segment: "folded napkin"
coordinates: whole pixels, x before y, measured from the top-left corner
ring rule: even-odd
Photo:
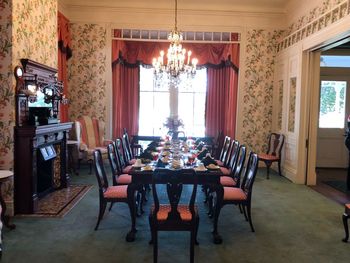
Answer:
[[[146,159],[153,160],[153,156],[150,150],[146,149],[143,153],[140,154],[139,158],[144,159]]]
[[[207,154],[208,153],[209,153],[207,149],[206,149],[202,151],[198,154],[197,159],[202,160]]]
[[[159,143],[156,141],[152,141],[152,142],[148,144],[148,147],[157,147]]]
[[[204,148],[204,143],[202,142],[200,142],[196,147],[197,150],[202,150],[203,146]]]
[[[203,162],[204,166],[207,166],[211,164],[216,165],[217,165],[217,162],[209,155],[206,156],[206,157],[202,159],[202,164]]]
[[[156,167],[165,168],[166,164],[161,161],[161,159],[158,159],[158,161],[156,165]]]

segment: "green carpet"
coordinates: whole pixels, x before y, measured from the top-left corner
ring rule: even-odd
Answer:
[[[266,169],[260,169],[253,189],[252,216],[256,232],[252,233],[248,224],[236,206],[225,206],[220,214],[219,229],[224,241],[222,245],[213,245],[211,236],[212,222],[206,215],[202,192],[198,192],[197,202],[200,214],[200,223],[198,237],[200,245],[195,248],[195,262],[208,263],[257,262],[261,263],[300,262],[348,262],[350,253],[350,245],[340,241],[344,236],[341,218],[344,208],[306,186],[294,184],[272,172],[270,180],[266,180]],[[150,234],[147,215],[151,204],[151,199],[146,204],[146,213],[137,219],[137,240],[132,243],[125,242],[125,236],[130,226],[129,212],[126,204],[115,204],[110,212],[106,212],[98,231],[94,231],[98,213],[98,191],[94,174],[88,176],[88,169],[80,171],[80,176],[72,176],[72,184],[94,184],[92,188],[72,210],[64,218],[27,218],[15,217],[12,221],[17,225],[16,229],[11,231],[5,228],[3,232],[3,254],[1,262],[19,263],[23,262],[78,263],[102,262],[107,263],[111,262],[126,263],[152,262],[152,246],[148,244]],[[159,263],[189,262],[189,233],[165,232],[159,235]]]
[[[339,191],[344,192],[342,193],[349,194],[350,192],[350,190],[347,189],[347,185],[346,182],[337,180],[334,180],[330,181],[324,181],[322,182],[334,188]]]

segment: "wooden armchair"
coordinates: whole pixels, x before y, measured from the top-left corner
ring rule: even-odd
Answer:
[[[109,140],[104,140],[104,133],[105,127],[104,122],[98,120],[89,116],[83,116],[75,122],[76,136],[78,143],[79,147],[78,168],[79,170],[81,161],[87,161],[90,166],[90,175],[92,171],[93,157],[93,152],[97,149],[101,151],[103,160],[108,158],[107,150],[106,146],[113,141]]]
[[[278,162],[279,175],[282,176],[281,169],[281,153],[284,142],[284,134],[272,133],[269,135],[268,144],[268,148],[266,153],[262,153],[258,155],[259,161],[263,161],[265,164],[267,168],[267,179],[269,179],[269,169],[273,162]]]

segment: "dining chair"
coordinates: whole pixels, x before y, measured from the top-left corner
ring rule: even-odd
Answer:
[[[218,219],[222,207],[228,204],[232,204],[239,205],[243,210],[246,220],[249,222],[252,232],[256,232],[255,231],[252,221],[251,212],[251,203],[253,184],[256,176],[258,165],[258,157],[256,153],[250,152],[244,175],[241,183],[240,187],[223,187],[222,196],[218,196],[216,197],[214,217],[214,229],[216,232]]]
[[[226,163],[224,163],[224,166],[220,166],[220,169],[223,175],[230,175],[234,170],[234,166],[238,156],[239,146],[239,142],[235,140],[233,140],[229,149],[228,157]]]
[[[154,203],[151,208],[151,211],[149,217],[149,221],[151,232],[151,239],[150,243],[153,244],[153,258],[155,263],[158,262],[158,231],[189,231],[191,236],[190,241],[190,262],[194,262],[194,245],[198,244],[197,239],[197,235],[199,223],[199,216],[197,207],[195,203],[197,188],[197,175],[193,169],[180,169],[176,170],[166,169],[157,169],[153,172],[152,179],[152,191]],[[184,186],[183,182],[185,178],[192,178],[192,183]],[[186,187],[186,191],[182,191],[184,187]],[[187,195],[188,198],[190,200],[185,200]],[[166,187],[166,192],[164,189],[164,184]],[[186,194],[190,192],[190,196]],[[180,205],[180,200],[182,200]]]
[[[135,225],[135,217],[134,215],[136,211],[135,200],[136,200],[135,195],[135,190],[127,185],[117,185],[109,186],[106,174],[103,163],[102,154],[100,150],[96,150],[93,152],[94,160],[94,164],[96,177],[98,182],[99,192],[99,210],[98,219],[95,228],[97,230],[105,212],[106,207],[108,203],[113,203],[120,202],[127,203],[130,213],[132,224],[132,229],[136,232]],[[128,235],[127,237],[127,241],[133,241],[128,239]]]
[[[118,160],[120,165],[122,169],[122,173],[126,174],[130,173],[131,169],[132,169],[132,165],[128,163],[125,159],[123,152],[122,140],[119,138],[118,137],[115,141],[115,148],[117,155]]]
[[[228,175],[224,175],[220,177],[220,181],[221,185],[225,186],[238,187],[240,186],[241,176],[243,170],[246,157],[246,146],[242,145],[241,144],[236,152],[235,160],[234,164],[233,164],[230,172]]]
[[[348,224],[348,220],[350,217],[350,202],[349,204],[345,204],[345,211],[342,217],[343,221],[344,228],[345,234],[345,236],[343,240],[341,241],[346,242],[347,242],[349,238],[349,231]]]
[[[118,157],[116,151],[115,146],[112,142],[107,147],[108,153],[108,157],[112,173],[112,179],[113,185],[127,185],[131,183],[132,179],[131,175],[122,173],[122,169],[118,160]]]
[[[231,138],[227,136],[226,136],[224,141],[220,155],[218,160],[216,160],[217,164],[220,166],[224,166],[225,160],[226,162],[227,155],[231,142]]]
[[[267,179],[269,179],[269,171],[271,166],[273,162],[278,162],[278,165],[279,175],[282,176],[281,169],[281,153],[284,142],[284,138],[285,138],[283,134],[273,133],[271,133],[268,138],[268,148],[266,153],[262,153],[258,155],[259,161],[263,161],[265,164],[267,168]]]
[[[123,129],[123,134],[122,138],[124,138],[125,142],[125,148],[127,149],[130,161],[129,159],[129,162],[130,164],[134,164],[136,160],[136,159],[143,151],[142,147],[140,144],[132,143],[129,136],[126,128]]]

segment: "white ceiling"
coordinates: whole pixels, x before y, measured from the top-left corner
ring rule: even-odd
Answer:
[[[235,11],[258,12],[285,12],[287,4],[290,0],[213,0],[178,0],[178,9],[181,10],[214,10]],[[95,7],[129,8],[163,9],[174,9],[175,4],[174,0],[99,0],[59,0],[59,2],[69,9],[70,6]]]

